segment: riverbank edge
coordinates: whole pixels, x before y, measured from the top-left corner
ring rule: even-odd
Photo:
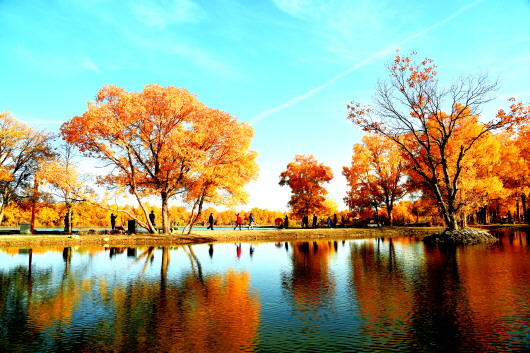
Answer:
[[[331,240],[340,240],[370,238],[386,238],[404,236],[421,238],[434,233],[442,231],[443,227],[383,227],[381,228],[349,228],[283,229],[261,230],[257,229],[200,231],[195,231],[191,234],[164,234],[156,235],[144,234],[122,235],[94,234],[77,234],[73,235],[61,234],[0,234],[0,248],[28,248],[51,247],[99,246],[110,247],[163,246],[188,245],[206,243],[273,242]],[[528,225],[494,225],[492,226],[476,227],[480,229],[530,229]]]

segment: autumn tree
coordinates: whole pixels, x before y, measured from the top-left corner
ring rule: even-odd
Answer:
[[[229,136],[243,129],[250,135],[252,131],[247,124],[240,124],[227,114],[208,108],[185,89],[173,87],[161,87],[157,85],[147,85],[141,93],[127,92],[122,88],[108,85],[99,90],[95,102],[89,103],[87,111],[62,125],[61,132],[66,141],[78,147],[85,156],[98,158],[113,170],[98,180],[111,188],[115,186],[125,188],[136,198],[142,211],[142,219],[130,214],[139,224],[154,233],[155,229],[148,216],[149,211],[142,202],[145,197],[155,195],[161,198],[162,225],[164,233],[168,233],[170,228],[168,206],[169,199],[177,195],[181,195],[197,185],[196,181],[216,166],[212,166],[219,159],[221,169],[223,161],[213,150],[224,150],[227,154],[232,148],[249,147],[246,143],[242,145],[231,145],[223,141],[233,142]],[[228,175],[218,174],[217,178],[232,178],[233,185],[240,185],[237,162],[234,162],[231,172],[236,171]],[[239,156],[253,160],[255,154],[248,150],[241,150]],[[229,128],[217,129],[218,120],[221,125],[228,124]]]
[[[188,233],[190,233],[196,221],[200,218],[204,204],[232,206],[247,203],[248,195],[244,188],[248,182],[256,179],[258,174],[258,167],[256,161],[257,154],[249,149],[253,135],[253,129],[247,123],[239,123],[227,113],[217,110],[211,110],[203,117],[203,124],[199,127],[205,130],[197,133],[204,135],[204,145],[208,147],[204,149],[202,157],[201,172],[190,175],[187,181],[187,186],[183,196],[184,200],[192,205],[192,210],[190,218],[183,231],[188,227]]]
[[[295,155],[295,161],[288,164],[286,170],[280,174],[280,180],[279,185],[283,186],[288,185],[291,189],[291,198],[288,204],[292,210],[292,214],[298,217],[302,217],[314,213],[318,213],[325,208],[324,203],[326,199],[327,191],[322,184],[327,183],[333,178],[331,168],[317,161],[313,155]]]
[[[462,159],[460,180],[458,184],[458,192],[456,196],[456,201],[460,206],[460,220],[463,227],[467,226],[468,217],[476,211],[485,207],[493,200],[506,198],[509,194],[508,190],[504,187],[503,182],[498,172],[499,170],[502,153],[502,146],[498,138],[489,131],[480,138],[468,152],[466,156]],[[461,145],[471,136],[475,135],[483,129],[482,125],[475,116],[462,123],[459,127],[454,130],[453,138],[448,146],[449,155],[448,160],[451,161],[458,156],[458,152]]]
[[[65,232],[71,235],[73,224],[73,207],[76,202],[80,202],[86,200],[89,196],[88,191],[79,174],[78,169],[74,162],[74,154],[71,145],[65,144],[61,146],[60,151],[56,156],[56,158],[45,161],[40,165],[35,177],[38,184],[42,187],[47,187],[49,193],[64,203],[66,208]]]
[[[35,172],[40,162],[49,158],[53,155],[52,149],[50,143],[54,135],[45,131],[38,130],[21,123],[12,117],[8,112],[0,113],[0,223],[1,224],[3,220],[5,208],[12,202],[24,197],[31,197],[32,193],[29,189]]]
[[[346,178],[350,190],[344,200],[352,210],[355,206],[366,207],[383,205],[386,207],[387,217],[391,226],[393,225],[393,210],[394,204],[404,196],[406,192],[403,170],[404,167],[400,149],[391,141],[385,137],[378,135],[371,134],[363,137],[362,143],[354,145],[351,166],[349,167],[343,167],[343,174]]]
[[[455,198],[455,202],[460,205],[459,209],[458,218],[462,226],[467,226],[468,216],[486,208],[492,200],[496,200],[507,197],[507,193],[499,174],[500,164],[503,159],[502,154],[503,149],[497,136],[487,131],[481,138],[476,141],[461,162],[461,169],[458,187],[458,192]],[[453,165],[459,154],[460,146],[468,140],[469,136],[473,136],[483,129],[483,125],[478,120],[477,115],[461,121],[453,131],[451,140],[447,142],[446,151],[448,164]],[[409,191],[420,192],[423,200],[427,198],[436,199],[432,189],[425,181],[423,177],[410,168],[408,173],[409,179],[408,183]],[[411,164],[410,158],[405,158],[407,165]]]
[[[516,205],[516,215],[526,223],[530,222],[527,197],[530,192],[530,126],[526,125],[515,131],[506,132],[502,134],[497,134],[497,139],[501,145],[499,158],[494,171],[500,177],[503,182],[504,188],[509,192],[512,199],[515,199]]]
[[[482,106],[494,99],[492,94],[498,89],[498,82],[489,80],[486,74],[469,75],[461,78],[448,87],[442,87],[437,78],[436,67],[429,58],[417,63],[413,59],[414,52],[410,57],[397,57],[387,67],[390,75],[388,79],[379,81],[375,94],[374,107],[368,108],[354,102],[348,105],[350,119],[366,131],[377,133],[387,137],[399,146],[410,162],[410,167],[430,188],[439,208],[441,215],[448,230],[458,229],[457,215],[462,205],[458,200],[463,164],[468,153],[483,136],[491,131],[509,127],[530,115],[529,109],[521,104],[511,104],[509,112],[501,110],[491,119],[483,121],[480,129],[467,136],[453,150],[449,151],[450,142],[454,139],[454,131],[468,120],[477,116]]]

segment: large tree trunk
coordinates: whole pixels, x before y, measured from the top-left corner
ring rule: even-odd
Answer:
[[[453,230],[458,230],[459,228],[457,220],[456,213],[454,205],[454,199],[449,199],[446,205],[439,187],[437,183],[430,183],[433,190],[439,207],[440,213],[444,221],[446,229],[450,231]]]
[[[162,221],[163,233],[165,234],[169,234],[170,232],[170,227],[169,210],[167,193],[162,191],[161,195],[162,207]]]
[[[389,226],[393,226],[393,206],[392,204],[388,204],[387,207],[387,215],[389,222]]]
[[[196,222],[199,218],[202,213],[202,208],[204,199],[202,196],[199,202],[197,214],[195,216],[191,221],[189,228],[188,234],[190,234]]]
[[[0,225],[2,225],[4,218],[5,210],[6,206],[5,203],[2,203],[0,206]]]
[[[530,219],[528,219],[528,214],[526,202],[526,196],[523,192],[521,195],[521,201],[523,213],[523,222],[527,224],[530,222]]]
[[[72,207],[70,202],[66,202],[66,214],[64,218],[64,232],[67,234],[72,234]]]
[[[467,222],[467,214],[464,210],[462,213],[462,226],[463,228],[467,228],[468,223]]]
[[[189,227],[188,234],[190,234],[198,218],[200,217],[202,210],[203,203],[207,193],[206,189],[204,189],[201,195],[195,200],[191,213],[189,221],[187,223],[184,227],[182,231],[182,234],[184,234],[187,227]],[[195,214],[195,209],[198,209],[197,214]]]
[[[449,214],[445,217],[447,218],[445,222],[446,224],[446,229],[450,231],[453,230],[457,230],[461,228],[459,227],[456,215],[453,213],[454,214]]]
[[[139,220],[134,216],[133,217],[138,223],[140,226],[146,228],[149,232],[151,234],[156,234],[156,230],[151,222],[149,218],[149,213],[142,202],[140,197],[137,192],[135,188],[131,187],[132,191],[131,192],[135,197],[144,215],[144,219],[146,219],[145,223]]]

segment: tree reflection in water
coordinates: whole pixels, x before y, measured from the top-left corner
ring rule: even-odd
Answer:
[[[0,256],[10,252],[15,261],[5,261],[0,269],[0,351],[240,351],[326,350],[331,351],[507,351],[528,351],[528,313],[530,309],[530,276],[528,235],[524,233],[506,234],[497,244],[489,246],[451,247],[429,247],[411,237],[396,239],[362,239],[342,242],[242,243],[240,259],[233,243],[195,246],[104,250],[100,248],[16,250],[3,249]],[[54,260],[47,263],[43,252],[51,253]]]
[[[151,247],[143,249],[130,266],[140,265],[141,269],[136,277],[128,277],[125,282],[113,277],[86,277],[83,266],[72,269],[71,262],[75,255],[70,248],[62,250],[64,269],[59,283],[54,280],[53,270],[30,273],[30,266],[16,268],[5,276],[0,272],[2,280],[0,292],[2,321],[1,326],[7,330],[1,337],[9,337],[9,341],[0,337],[0,351],[12,351],[19,347],[47,347],[51,350],[102,351],[152,350],[170,352],[193,351],[223,351],[250,350],[255,343],[259,318],[259,298],[251,289],[249,273],[230,270],[225,273],[203,276],[201,263],[190,245],[176,249]],[[171,254],[177,254],[181,249],[190,262],[188,272],[177,278],[169,275]],[[161,269],[159,279],[144,275],[157,253],[161,253]],[[112,252],[114,257],[122,249]],[[32,281],[36,284],[32,292]],[[9,311],[20,311],[14,314]]]
[[[285,291],[284,294],[293,304],[293,309],[305,328],[301,330],[308,333],[318,329],[314,324],[319,320],[315,320],[323,311],[332,310],[335,282],[330,278],[328,265],[330,253],[333,249],[333,245],[329,242],[291,242],[292,252],[291,258],[292,264],[292,272],[282,272],[282,286]]]

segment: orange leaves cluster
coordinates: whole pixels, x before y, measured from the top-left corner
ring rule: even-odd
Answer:
[[[372,109],[367,107],[362,106],[360,103],[354,102],[350,102],[352,103],[347,105],[348,112],[348,116],[347,118],[356,124],[362,127],[364,131],[374,131],[381,126],[376,126],[370,118],[371,112],[372,114]]]
[[[325,195],[327,195],[327,191],[322,184],[327,183],[334,177],[330,167],[318,162],[313,155],[295,155],[295,161],[288,164],[286,170],[280,174],[280,186],[288,185],[291,189],[292,194],[289,203],[293,214],[299,217],[313,213],[318,213],[324,209]]]
[[[3,217],[3,212],[5,208],[11,201],[15,200],[23,188],[26,187],[39,163],[43,160],[50,158],[53,154],[49,142],[53,138],[52,134],[34,129],[19,122],[8,113],[0,113],[0,193],[2,201],[0,205],[0,224]]]
[[[402,85],[399,90],[403,92],[406,90],[405,83],[411,88],[414,88],[417,84],[421,84],[429,81],[433,81],[437,73],[435,70],[437,66],[432,64],[433,60],[428,58],[425,59],[419,63],[411,59],[415,55],[418,53],[412,52],[409,56],[401,57],[397,55],[392,66],[390,68],[391,77],[399,78]]]
[[[490,82],[486,75],[470,75],[446,88],[439,87],[436,77],[436,67],[431,59],[426,59],[420,62],[415,61],[413,57],[416,53],[406,57],[397,56],[387,67],[390,75],[388,80],[380,81],[376,90],[375,109],[369,111],[364,109],[358,104],[348,105],[349,113],[348,118],[366,131],[380,134],[394,141],[406,156],[410,175],[429,187],[431,196],[435,198],[448,228],[453,229],[457,227],[456,216],[461,206],[479,202],[469,200],[457,192],[465,189],[475,195],[483,194],[484,184],[499,185],[494,179],[471,174],[467,166],[474,159],[477,170],[481,160],[474,155],[480,145],[490,140],[489,136],[491,131],[502,129],[509,130],[530,119],[530,107],[524,106],[521,102],[511,104],[508,112],[501,110],[491,120],[479,123],[476,113],[486,103],[493,99],[491,95],[498,87],[498,81]],[[484,182],[472,184],[463,182],[461,178],[483,179]]]
[[[388,218],[392,223],[392,210],[395,202],[404,196],[406,191],[403,182],[403,163],[401,151],[396,144],[384,136],[370,134],[363,137],[361,144],[354,145],[351,167],[343,167],[343,174],[346,178],[349,188],[345,201],[348,205],[350,209],[359,209],[378,207],[384,204],[387,209]]]
[[[115,86],[105,86],[100,90],[94,103],[89,103],[87,111],[62,125],[61,134],[66,141],[78,147],[85,155],[98,158],[113,166],[114,170],[100,181],[106,184],[126,188],[139,199],[146,195],[159,195],[162,200],[162,222],[167,225],[167,199],[178,194],[185,194],[185,199],[193,199],[208,193],[210,201],[220,203],[224,201],[217,193],[221,187],[230,194],[240,196],[242,186],[257,175],[256,154],[249,149],[253,131],[249,125],[239,123],[227,113],[207,107],[185,89],[148,84],[141,93],[129,92]]]
[[[239,123],[227,113],[216,110],[212,110],[207,116],[211,123],[202,125],[203,131],[197,131],[204,139],[205,148],[203,149],[202,160],[200,167],[201,173],[194,174],[189,180],[185,198],[189,201],[196,199],[204,193],[205,201],[217,205],[232,205],[246,202],[248,196],[243,188],[245,184],[257,177],[258,169],[256,162],[257,153],[250,149],[251,138],[253,137],[253,129],[247,123]]]
[[[11,116],[8,112],[0,113],[0,181],[4,181],[8,182],[12,181],[16,178],[15,173],[22,170],[27,162],[37,162],[31,158],[40,154],[46,152],[45,142],[50,138],[49,134],[42,133],[32,129],[26,125],[21,123]]]
[[[511,104],[509,108],[509,112],[504,111],[506,110],[500,109],[497,113],[497,121],[490,122],[488,126],[495,126],[495,124],[501,124],[509,130],[513,129],[516,126],[521,125],[527,123],[530,119],[530,105],[526,106],[520,101],[519,102]],[[508,101],[515,102],[515,98],[511,97]]]

